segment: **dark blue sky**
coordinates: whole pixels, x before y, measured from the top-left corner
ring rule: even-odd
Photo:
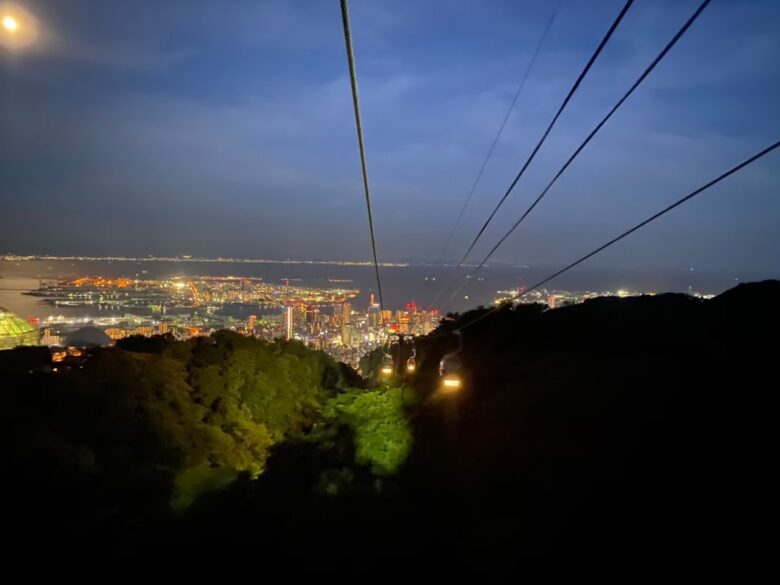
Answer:
[[[15,53],[0,46],[0,253],[179,254],[368,259],[370,255],[338,1],[142,1],[69,0],[65,2],[17,1],[40,18],[43,33],[36,46]],[[553,1],[352,0],[351,13],[381,259],[436,258],[554,5]],[[692,29],[593,142],[495,258],[516,264],[561,265],[710,179],[780,137],[780,3],[775,0],[714,0]],[[780,156],[777,152],[599,257],[591,265],[616,268],[749,270],[780,276]],[[558,16],[450,251],[458,256],[512,179],[575,78],[622,5],[624,0],[562,0]],[[541,189],[551,175],[693,11],[700,0],[637,0],[535,161],[476,250],[480,257]]]

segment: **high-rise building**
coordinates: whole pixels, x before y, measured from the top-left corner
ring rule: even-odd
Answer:
[[[286,339],[290,340],[294,338],[294,307],[289,305],[286,309]]]
[[[352,347],[352,326],[347,323],[342,323],[341,328],[341,336],[342,344],[347,347]]]
[[[256,325],[256,321],[257,317],[256,315],[249,315],[247,323],[247,327],[250,332],[254,333]]]
[[[311,331],[313,335],[319,335],[321,331],[321,317],[319,308],[316,307],[311,310]]]
[[[381,315],[380,310],[378,305],[372,305],[368,311],[368,320],[370,327],[375,328],[379,327],[381,323]]]
[[[319,334],[320,322],[320,311],[319,307],[315,306],[311,306],[305,310],[305,319],[306,327],[307,331],[315,335]]]
[[[409,331],[410,316],[408,312],[399,310],[396,314],[396,320],[399,326],[399,333],[408,333]]]
[[[350,303],[344,302],[341,306],[341,334],[342,344],[347,347],[351,347],[352,345],[351,307]]]

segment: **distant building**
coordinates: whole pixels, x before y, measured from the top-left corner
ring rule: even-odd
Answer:
[[[352,347],[352,337],[351,314],[351,305],[347,302],[343,302],[341,308],[341,340],[343,345],[347,347]]]
[[[105,330],[105,332],[110,338],[114,340],[118,340],[131,335],[131,332],[126,329],[117,327],[110,327]]]
[[[182,338],[186,339],[194,337],[207,336],[208,334],[204,329],[198,326],[187,326],[182,329]]]
[[[286,309],[286,339],[290,340],[294,338],[294,307],[289,305]]]
[[[408,333],[410,330],[409,324],[410,322],[410,316],[408,311],[404,311],[398,310],[396,314],[396,320],[398,324],[398,331],[401,333]]]
[[[342,324],[341,329],[341,336],[342,344],[347,347],[352,347],[352,328],[350,324]]]
[[[368,322],[370,327],[375,328],[379,327],[381,324],[381,313],[378,305],[372,305],[368,311]]]
[[[41,332],[40,345],[49,346],[58,346],[62,345],[62,337],[54,332],[51,327],[45,327]]]

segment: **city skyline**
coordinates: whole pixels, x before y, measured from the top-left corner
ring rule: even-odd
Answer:
[[[20,293],[38,299],[38,311],[69,309],[69,314],[42,316],[43,312],[23,318],[8,311],[2,311],[6,339],[0,342],[0,349],[11,349],[15,343],[49,346],[58,362],[66,357],[65,348],[78,344],[77,339],[88,340],[91,344],[108,345],[130,336],[170,335],[179,340],[208,336],[222,330],[230,330],[246,336],[272,341],[278,339],[295,340],[315,349],[323,350],[334,358],[357,368],[361,357],[384,343],[393,334],[426,335],[436,328],[442,315],[440,310],[418,306],[413,300],[397,310],[380,307],[373,292],[369,292],[368,305],[358,307],[351,304],[362,291],[354,288],[308,286],[285,279],[274,284],[258,277],[208,276],[144,278],[92,276],[40,279],[38,288]]]
[[[364,291],[354,288],[314,287],[297,283],[291,284],[288,278],[274,284],[258,277],[208,276],[153,278],[92,276],[40,279],[38,288],[19,293],[38,299],[40,312],[44,306],[70,310],[69,314],[29,315],[22,317],[0,306],[5,334],[0,349],[9,349],[15,344],[49,346],[55,363],[74,357],[84,359],[77,345],[109,345],[128,337],[165,335],[183,341],[196,337],[204,337],[226,330],[268,341],[282,339],[298,341],[311,348],[324,351],[337,360],[358,368],[361,358],[397,335],[412,337],[428,335],[450,317],[436,307],[425,307],[412,300],[399,307],[381,309],[374,291],[370,291],[365,304],[356,298]],[[656,291],[573,291],[557,289],[539,289],[526,296],[522,302],[543,304],[552,309],[606,296],[625,297],[640,295],[654,295]],[[490,306],[511,303],[523,287],[511,290],[497,290]],[[714,296],[689,290],[689,294],[701,300]]]

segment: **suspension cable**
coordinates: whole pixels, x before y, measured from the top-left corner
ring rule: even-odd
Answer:
[[[499,248],[535,208],[555,183],[607,122],[642,83],[681,38],[709,4],[712,0],[704,0],[697,9],[653,60],[643,72],[605,116],[594,128],[572,154],[539,195],[529,206],[519,218],[498,241],[470,274],[468,278],[472,278],[480,271]],[[449,302],[465,288],[469,280],[465,280],[452,294],[447,301]]]
[[[384,305],[377,252],[370,193],[363,135],[358,93],[357,75],[356,71],[352,41],[347,0],[340,0],[341,11],[349,70],[354,110],[364,189],[370,234],[372,251],[380,306],[380,319],[384,326]]]
[[[695,190],[659,211],[605,243],[530,287],[514,295],[508,302],[512,302],[541,287],[547,283],[596,255],[669,212],[761,158],[780,147],[780,139],[772,144]],[[461,331],[486,317],[505,305],[506,303],[497,305],[456,329],[456,331]]]

